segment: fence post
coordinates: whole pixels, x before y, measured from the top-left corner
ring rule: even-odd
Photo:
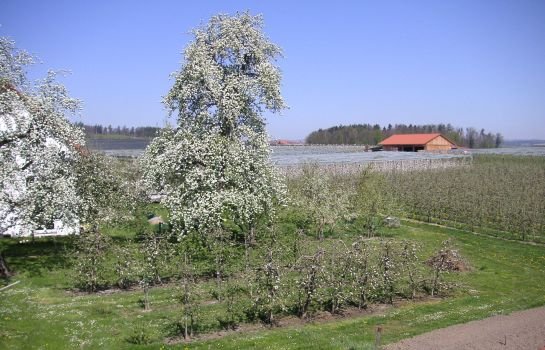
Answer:
[[[383,331],[382,326],[377,326],[375,336],[375,350],[376,350],[380,349],[381,345],[381,341],[382,329]]]

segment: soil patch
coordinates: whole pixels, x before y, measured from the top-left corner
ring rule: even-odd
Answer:
[[[469,265],[461,256],[458,250],[449,249],[442,250],[436,255],[427,260],[426,264],[433,268],[438,268],[443,271],[456,272],[461,272],[470,271],[471,269]]]
[[[268,329],[287,328],[297,328],[309,324],[323,324],[343,320],[356,318],[364,316],[384,314],[387,310],[400,305],[404,302],[399,302],[394,305],[384,304],[370,305],[367,309],[349,308],[344,309],[342,313],[338,314],[332,314],[328,312],[316,312],[311,318],[303,319],[293,316],[287,316],[279,318],[276,326],[269,326],[262,324],[240,324],[233,330],[223,330],[210,333],[196,335],[189,340],[185,340],[182,336],[172,337],[166,340],[167,344],[172,345],[182,343],[190,343],[193,341],[201,341],[218,339],[230,335],[240,333],[251,333],[261,331]]]
[[[385,350],[430,350],[434,349],[449,350],[491,350],[495,349],[510,350],[521,349],[540,350],[545,348],[545,307],[516,312],[509,315],[499,315],[480,320],[452,326],[427,333],[386,346]]]

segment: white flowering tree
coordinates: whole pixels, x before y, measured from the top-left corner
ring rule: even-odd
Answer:
[[[159,191],[165,194],[164,202],[171,212],[171,220],[182,235],[191,231],[197,231],[204,235],[212,236],[222,228],[223,220],[231,220],[243,227],[250,228],[261,215],[271,215],[276,201],[282,200],[284,193],[282,182],[269,161],[269,148],[265,125],[264,110],[279,112],[285,107],[280,91],[281,73],[273,62],[281,53],[280,48],[269,41],[263,33],[263,17],[242,13],[234,16],[222,15],[215,16],[206,24],[193,31],[194,39],[186,48],[182,67],[175,75],[175,81],[164,102],[171,112],[177,112],[176,126],[167,129],[149,145],[142,160],[145,183],[154,191]]]
[[[29,84],[26,78],[26,67],[33,62],[33,57],[24,51],[18,50],[12,40],[0,37],[0,164],[0,236],[10,229],[12,234],[17,234],[47,225],[54,220],[61,220],[66,223],[76,222],[79,200],[76,189],[77,181],[73,166],[78,154],[77,145],[83,145],[83,134],[66,119],[65,114],[74,112],[78,109],[79,101],[69,97],[65,88],[55,81],[55,73],[50,72],[46,78],[35,84]]]
[[[96,226],[97,221],[109,218],[113,208],[117,208],[126,187],[114,171],[110,161],[103,156],[91,154],[85,147],[83,132],[71,124],[67,117],[79,109],[79,101],[69,96],[65,87],[56,81],[55,72],[49,72],[45,79],[32,84],[27,79],[26,67],[34,63],[34,58],[24,51],[16,48],[14,41],[1,37],[0,43],[0,237],[5,234],[16,235],[32,233],[36,228],[45,227],[57,219],[77,231],[79,225]],[[9,274],[4,260],[0,255],[0,276]]]

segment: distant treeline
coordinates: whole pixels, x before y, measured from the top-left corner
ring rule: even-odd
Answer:
[[[82,122],[77,122],[79,123],[75,123],[76,126],[83,129],[87,137],[91,137],[99,135],[117,135],[131,137],[146,137],[150,138],[155,137],[157,133],[161,128],[148,126],[140,127],[114,126],[110,125],[106,126],[98,124],[92,125],[83,124]]]
[[[382,127],[378,124],[373,125],[369,124],[338,125],[327,129],[320,129],[309,134],[306,139],[306,143],[311,144],[362,144],[375,145],[393,134],[439,133],[442,134],[460,146],[471,148],[497,148],[502,144],[503,140],[502,135],[498,133],[494,134],[483,129],[479,131],[474,128],[457,128],[449,124],[410,125],[399,124]]]

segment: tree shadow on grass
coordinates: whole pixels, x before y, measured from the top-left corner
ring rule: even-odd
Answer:
[[[68,237],[57,238],[43,238],[23,243],[19,243],[19,239],[4,239],[2,251],[10,269],[16,273],[27,272],[31,277],[38,276],[42,276],[43,271],[49,271],[68,268],[72,265],[70,254],[73,244],[73,240]]]

